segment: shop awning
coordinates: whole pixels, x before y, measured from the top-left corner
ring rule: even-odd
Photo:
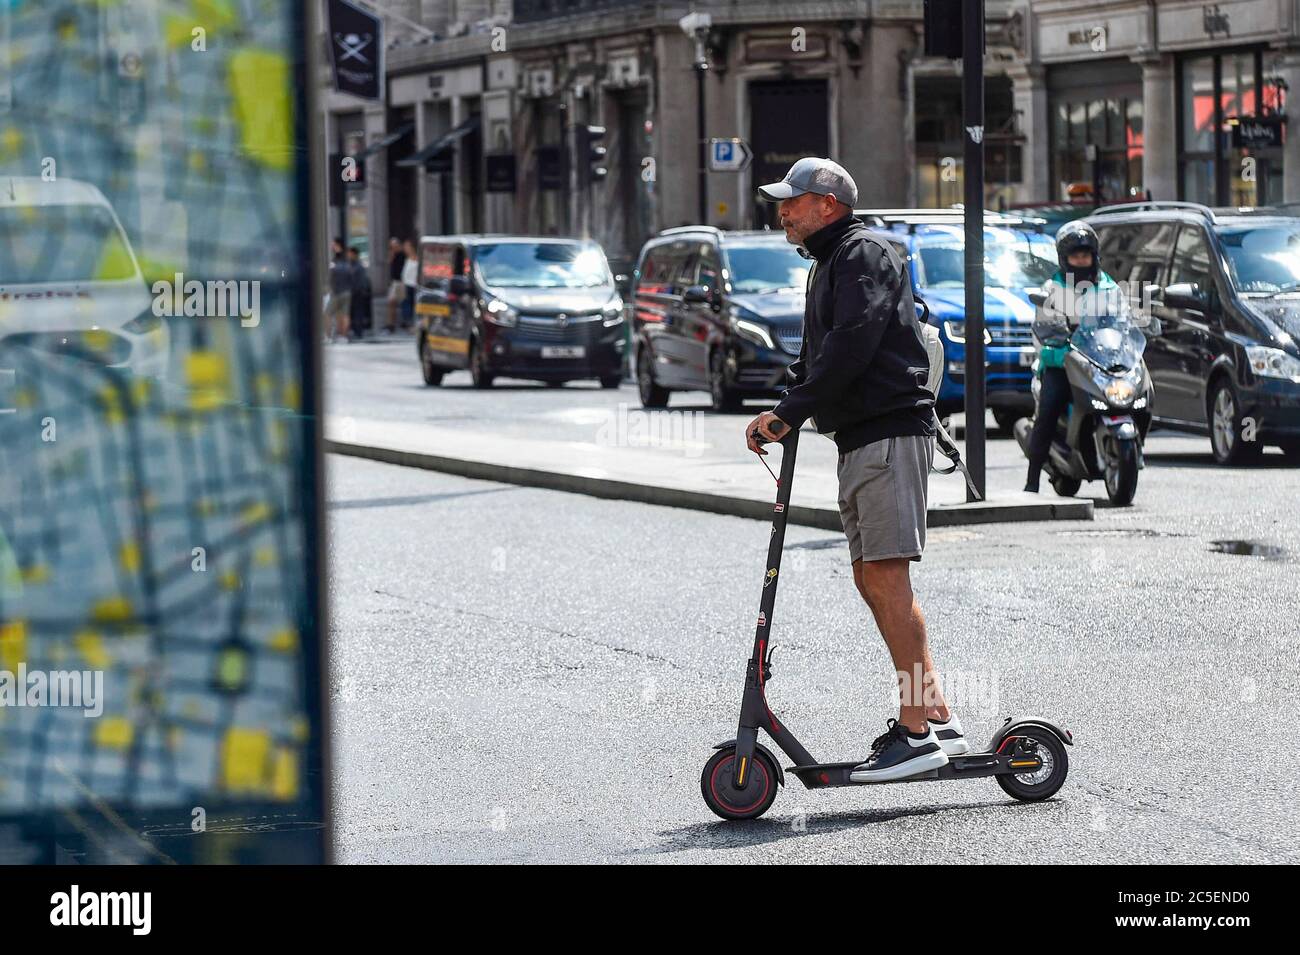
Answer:
[[[397,161],[396,166],[419,166],[453,148],[460,139],[479,128],[480,122],[480,116],[476,114],[471,116],[459,125],[405,159]]]
[[[414,122],[408,122],[368,145],[354,156],[357,160],[363,160],[375,153],[387,148],[400,139],[414,130]]]

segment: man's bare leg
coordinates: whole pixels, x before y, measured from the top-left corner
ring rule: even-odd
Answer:
[[[890,652],[900,681],[900,693],[906,687],[909,691],[904,698],[901,694],[899,721],[914,732],[922,732],[929,717],[947,721],[950,713],[935,674],[935,668],[930,654],[924,617],[911,589],[909,560],[904,557],[870,562],[853,561],[854,582],[872,613]],[[921,686],[914,685],[918,671],[921,675]]]

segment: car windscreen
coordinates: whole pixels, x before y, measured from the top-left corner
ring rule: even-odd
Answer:
[[[1048,281],[1057,270],[1054,245],[1049,238],[1027,233],[1018,238],[985,243],[985,286],[996,288],[1026,288],[1040,286]],[[918,285],[925,288],[964,288],[964,242],[924,244],[918,249],[919,265],[917,272]]]
[[[136,276],[136,269],[124,236],[108,209],[91,204],[67,204],[63,205],[7,205],[0,207],[0,285],[38,284],[59,282],[124,280]]]
[[[794,246],[784,242],[748,244],[726,244],[726,252],[733,291],[739,293],[756,293],[788,289],[805,289],[811,262],[800,255]]]
[[[613,280],[601,249],[592,245],[556,243],[511,243],[478,244],[473,251],[474,261],[484,285],[499,287],[562,288],[586,288],[612,285]]]
[[[1300,222],[1293,224],[1265,225],[1221,228],[1217,231],[1227,256],[1231,279],[1238,292],[1277,293],[1300,289]]]

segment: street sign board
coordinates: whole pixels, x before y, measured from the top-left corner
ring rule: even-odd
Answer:
[[[715,138],[710,140],[709,157],[709,170],[715,172],[739,172],[747,168],[752,158],[752,152],[747,143],[738,138]]]

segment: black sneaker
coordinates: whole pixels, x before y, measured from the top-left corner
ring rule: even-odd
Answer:
[[[932,728],[927,727],[926,734],[914,735],[895,719],[889,719],[887,732],[873,741],[871,754],[865,762],[856,766],[849,776],[852,781],[861,783],[888,782],[907,778],[938,769],[949,762],[948,756],[942,749]]]
[[[962,725],[955,714],[951,713],[948,721],[940,721],[932,717],[928,719],[929,726],[934,732],[942,750],[949,756],[969,754],[970,746],[964,734]]]

